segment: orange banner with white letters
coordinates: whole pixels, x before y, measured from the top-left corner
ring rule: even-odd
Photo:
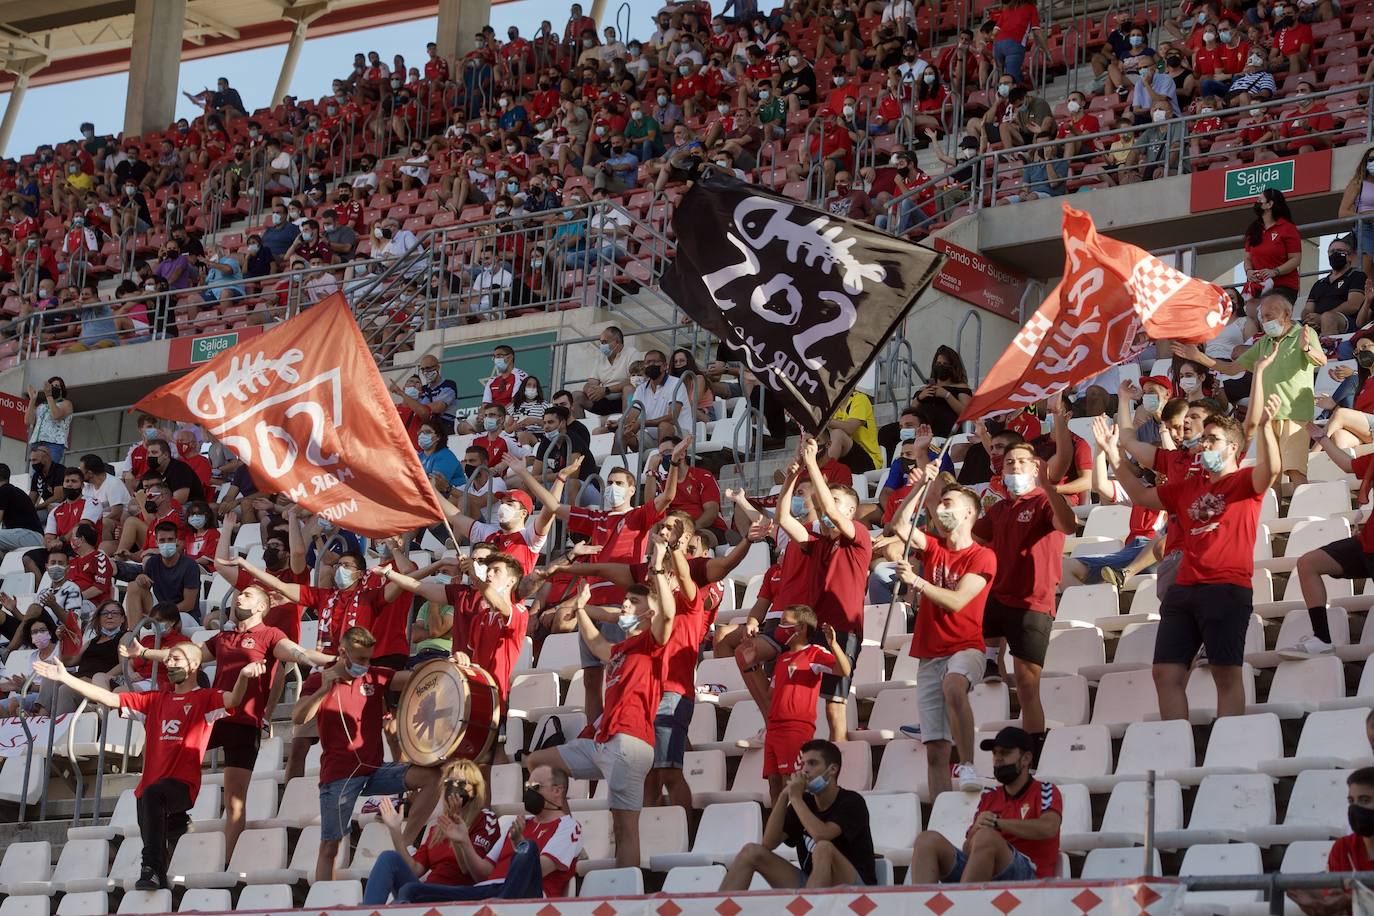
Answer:
[[[1198,343],[1214,338],[1229,318],[1231,300],[1219,286],[1186,275],[1136,246],[1098,235],[1091,216],[1065,205],[1062,234],[1066,253],[1062,280],[1048,295],[986,377],[959,419],[966,420],[1027,407],[1138,356],[1148,339],[1169,339]]]
[[[134,408],[162,418],[200,424],[245,462],[257,486],[266,493],[283,493],[299,505],[357,534],[381,538],[439,522],[445,517],[396,410],[386,385],[342,295],[337,293],[305,313],[223,352],[198,370],[160,388],[136,404]]]

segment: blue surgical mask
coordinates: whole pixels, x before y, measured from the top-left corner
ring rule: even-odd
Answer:
[[[366,675],[370,666],[349,662],[346,666],[346,671],[351,678],[358,678]]]
[[[160,543],[157,548],[160,555],[165,559],[170,559],[174,557],[179,549],[179,545],[174,542],[169,543]]]
[[[1144,38],[1141,36],[1133,35],[1129,37],[1129,42],[1132,47],[1141,47],[1144,43]]]
[[[1265,334],[1272,338],[1282,337],[1286,330],[1283,323],[1275,318],[1264,322],[1262,326]]]
[[[1036,484],[1034,476],[1029,474],[1008,474],[1003,476],[1004,484],[1011,495],[1019,497],[1033,490]]]
[[[606,487],[605,496],[607,506],[617,506],[623,504],[626,500],[628,495],[626,486],[622,484],[610,484]]]
[[[121,632],[122,628],[118,626],[114,627],[101,627],[100,630],[101,635],[105,637],[112,637],[117,635]]]
[[[807,513],[807,502],[804,496],[793,495],[790,501],[790,510],[792,515],[799,518],[804,517]]]
[[[1142,406],[1149,414],[1157,413],[1160,407],[1160,400],[1158,394],[1147,393],[1142,396]]]
[[[350,568],[338,567],[335,571],[335,583],[337,588],[341,589],[347,589],[353,585],[357,580],[358,576],[358,571]]]
[[[598,349],[602,355],[609,358],[612,354],[612,344],[605,342],[598,342]]]
[[[420,433],[417,437],[417,442],[420,448],[427,450],[433,446],[435,438],[431,433]]]
[[[1225,461],[1224,455],[1220,450],[1213,449],[1200,452],[1200,460],[1203,467],[1210,473],[1214,473],[1220,471],[1224,465]]]
[[[914,440],[916,436],[916,430],[913,428],[903,428],[899,430],[899,440],[904,442]]]
[[[499,372],[504,372],[507,370],[509,363],[508,359],[504,357],[498,357],[494,359],[495,369]]]
[[[412,386],[404,388],[404,394],[413,399],[418,399],[421,393],[419,388],[418,388]]]
[[[633,630],[638,626],[639,618],[633,614],[622,614],[617,618],[617,622],[623,631],[629,632]]]
[[[1184,449],[1191,449],[1196,447],[1200,441],[1200,436],[1195,436],[1184,440],[1180,443]]]
[[[198,530],[206,527],[207,517],[201,514],[187,516],[187,520],[191,527]]]
[[[489,433],[495,431],[498,427],[499,423],[496,417],[489,417],[483,418],[483,429]]]
[[[824,791],[829,786],[829,780],[823,775],[819,775],[809,780],[805,787],[805,791],[809,794],[816,795]]]

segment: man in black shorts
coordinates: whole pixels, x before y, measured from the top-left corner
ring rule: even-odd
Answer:
[[[1008,650],[1015,659],[1015,681],[1023,729],[1037,739],[1037,752],[1044,739],[1045,721],[1038,690],[1056,607],[1056,590],[1062,574],[1062,557],[1065,535],[1077,531],[1077,518],[1065,498],[1046,479],[1046,464],[1041,462],[1030,444],[1023,441],[1007,447],[1003,459],[1003,480],[1009,496],[991,505],[973,527],[973,539],[993,549],[998,566],[984,610],[983,629],[985,639],[1006,639]]]

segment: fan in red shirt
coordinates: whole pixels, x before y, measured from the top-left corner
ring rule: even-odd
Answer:
[[[216,662],[213,687],[222,690],[235,684],[241,671],[251,667],[262,672],[248,678],[242,701],[229,715],[215,722],[207,747],[221,749],[224,778],[226,857],[231,853],[245,825],[246,798],[264,726],[270,721],[272,685],[278,660],[306,666],[324,666],[334,663],[334,657],[303,649],[277,629],[263,622],[263,616],[271,607],[267,589],[251,583],[236,596],[231,619],[224,621],[219,632],[199,646],[200,663]],[[140,671],[155,662],[165,665],[171,646],[165,636],[159,649],[152,648],[150,639],[136,643],[134,667]]]
[[[309,586],[286,581],[245,561],[234,563],[254,579],[280,594],[291,602],[313,608],[319,617],[318,646],[325,653],[336,654],[343,634],[353,628],[370,628],[387,601],[393,600],[400,588],[390,583],[385,588],[365,587],[366,564],[363,555],[349,549],[340,555],[334,573],[334,587]],[[369,660],[373,657],[369,646]]]
[[[170,650],[166,662],[171,690],[116,694],[73,675],[57,662],[34,661],[33,670],[40,677],[64,685],[85,698],[112,709],[126,710],[143,717],[146,740],[142,775],[135,789],[143,853],[140,875],[135,884],[135,890],[155,890],[172,887],[166,873],[168,854],[191,825],[187,813],[195,802],[201,783],[201,768],[213,721],[241,704],[251,678],[262,674],[261,667],[248,666],[239,675],[231,692],[196,687],[196,675],[200,662],[199,653],[184,645]]]
[[[1314,39],[1312,28],[1307,23],[1296,21],[1296,0],[1290,0],[1286,3],[1275,3],[1273,8],[1276,30],[1273,36],[1269,65],[1272,70],[1286,63],[1290,74],[1297,74],[1306,70]]]
[[[819,118],[819,130],[811,136],[808,145],[808,154],[811,160],[820,159],[825,173],[827,186],[833,184],[835,171],[852,171],[853,140],[849,132],[837,118],[835,113],[826,108],[822,108]]]
[[[151,610],[150,615],[163,630],[160,638],[151,634],[142,637],[132,644],[130,649],[131,655],[130,667],[136,676],[136,690],[168,690],[172,688],[165,664],[160,664],[154,679],[152,662],[148,658],[146,650],[151,649],[156,641],[161,651],[161,660],[165,661],[166,654],[177,646],[193,642],[180,630],[181,618],[177,606],[170,602],[158,602]]]
[[[1077,532],[1077,519],[1070,504],[1047,481],[1047,466],[1040,461],[1031,445],[1023,441],[1006,447],[1002,459],[1002,478],[1009,496],[989,506],[971,531],[976,541],[993,549],[998,564],[984,612],[983,635],[993,653],[993,640],[1006,640],[1008,650],[1015,659],[1015,678],[1023,725],[1037,737],[1046,730],[1039,694],[1039,682],[1056,608],[1056,590],[1062,574],[1062,557],[1065,534]]]
[[[867,528],[855,519],[859,508],[859,498],[851,487],[813,486],[811,502],[821,521],[819,534],[812,532],[792,514],[791,498],[800,468],[793,467],[779,496],[777,518],[780,529],[796,542],[809,561],[809,576],[816,586],[813,608],[819,623],[833,627],[852,667],[856,662],[862,636],[872,542]],[[827,676],[820,688],[827,701],[826,710],[831,742],[846,741],[846,704],[850,691],[850,678]],[[817,463],[818,446],[814,437],[804,436],[799,447],[799,465],[808,471],[813,481],[823,478]]]
[[[954,787],[951,778],[951,749],[957,750],[959,789],[981,786],[973,761],[974,718],[967,694],[984,676],[983,620],[986,601],[998,568],[994,552],[974,540],[972,530],[981,510],[977,493],[954,485],[942,492],[932,514],[941,537],[930,536],[918,528],[910,531],[918,493],[906,499],[893,530],[895,537],[910,538],[911,550],[923,560],[920,576],[904,558],[895,565],[898,578],[915,593],[919,604],[909,655],[919,660],[917,696],[920,715],[920,738],[927,750],[928,784],[933,797]],[[925,478],[931,488],[939,471],[932,463]]]
[[[1065,156],[1071,156],[1078,152],[1095,152],[1100,150],[1100,141],[1093,139],[1081,140],[1077,138],[1090,136],[1101,131],[1101,126],[1097,117],[1088,112],[1086,96],[1080,91],[1070,92],[1066,105],[1067,118],[1060,123],[1057,133],[1057,139],[1070,141],[1065,145]]]
[[[646,777],[654,761],[655,719],[663,692],[666,649],[674,629],[676,604],[667,575],[668,549],[664,538],[655,538],[648,561],[654,572],[651,587],[631,586],[621,604],[619,623],[627,637],[612,645],[586,610],[592,593],[584,581],[572,606],[583,641],[606,666],[605,711],[595,721],[595,737],[574,739],[562,745],[530,754],[525,763],[531,769],[547,765],[566,772],[575,779],[607,779],[611,790],[609,801],[618,867],[634,867],[640,860],[639,813],[643,806]]]
[[[835,630],[829,625],[820,626],[820,630],[825,641],[823,645],[812,643],[812,636],[818,628],[815,612],[805,605],[791,605],[782,612],[772,638],[784,648],[775,660],[763,745],[763,774],[768,780],[772,802],[776,803],[788,778],[796,769],[802,746],[814,737],[816,722],[816,708],[824,676],[848,678],[852,672],[848,658],[838,643]]]
[[[402,838],[406,844],[416,843],[440,794],[440,774],[438,768],[384,762],[382,733],[388,692],[402,690],[411,672],[371,666],[375,639],[364,627],[352,627],[341,634],[337,662],[308,676],[291,716],[297,728],[316,722],[321,748],[319,781],[321,825],[315,880],[333,880],[340,840],[348,834],[356,801],[360,795],[397,796],[414,790]]]
[[[1334,874],[1374,870],[1374,767],[1362,767],[1352,772],[1347,778],[1347,818],[1351,833],[1341,837],[1333,843],[1328,855],[1328,872]],[[1300,889],[1288,891],[1288,896],[1306,914],[1351,913],[1352,900],[1349,891],[1342,889]]]
[[[412,885],[469,887],[474,884],[485,869],[482,862],[498,846],[502,833],[497,815],[489,808],[483,807],[487,785],[480,769],[471,760],[459,759],[446,763],[442,770],[442,810],[424,842],[412,853],[407,850],[403,835],[403,821],[390,799],[383,799],[380,808],[380,817],[392,839],[393,849],[378,854],[368,877],[362,904],[374,906],[385,905],[394,893],[397,903],[410,900],[407,888]]]
[[[1300,267],[1302,252],[1302,240],[1299,230],[1292,222],[1287,203],[1280,191],[1267,187],[1256,201],[1256,217],[1246,231],[1245,238],[1246,265],[1248,278],[1243,291],[1246,296],[1259,296],[1268,281],[1272,281],[1273,291],[1287,297],[1290,303],[1295,302],[1300,283]]]
[[[682,106],[685,116],[691,118],[702,112],[707,92],[707,79],[698,72],[697,64],[685,59],[678,67],[678,78],[673,82],[671,92],[673,101]]]
[[[99,530],[94,524],[84,523],[76,527],[70,540],[74,553],[69,561],[67,578],[81,590],[83,597],[95,604],[113,596],[113,584],[115,580],[115,563],[98,546],[100,542]]]
[[[1218,715],[1243,715],[1246,701],[1242,675],[1246,635],[1252,611],[1253,548],[1264,492],[1274,484],[1281,466],[1278,443],[1270,422],[1280,408],[1279,395],[1271,395],[1257,416],[1259,425],[1253,469],[1238,468],[1247,446],[1246,430],[1233,418],[1210,416],[1201,435],[1203,475],[1180,475],[1151,490],[1127,473],[1117,473],[1117,480],[1138,507],[1168,510],[1182,528],[1180,545],[1183,555],[1174,584],[1162,598],[1160,625],[1154,650],[1154,675],[1161,719],[1188,719],[1189,704],[1186,689],[1189,671],[1199,649],[1204,647],[1216,686]],[[1117,432],[1098,420],[1093,431],[1113,470],[1122,462]],[[1252,382],[1257,393],[1264,369],[1274,356],[1256,362]],[[1255,414],[1258,397],[1253,397],[1250,413]]]
[[[103,510],[102,504],[94,497],[87,498],[83,495],[84,485],[84,474],[78,466],[66,470],[63,477],[63,500],[50,507],[44,530],[45,546],[52,548],[62,546],[70,542],[71,535],[82,522],[100,524]]]
[[[984,790],[962,848],[957,848],[938,831],[922,831],[913,848],[912,881],[919,884],[950,883],[982,884],[987,882],[1044,880],[1056,877],[1059,865],[1060,833],[1063,814],[1063,798],[1058,788],[1029,775],[1036,744],[1034,736],[1019,728],[1008,726],[980,744],[982,750],[992,752],[993,772],[999,786]]]
[[[450,75],[449,62],[439,54],[437,43],[431,42],[426,45],[428,57],[423,67],[424,80],[432,82],[448,82]]]
[[[1295,108],[1284,110],[1278,132],[1280,137],[1288,142],[1280,147],[1280,153],[1287,155],[1310,152],[1330,148],[1335,122],[1326,105],[1321,102],[1314,102],[1311,96],[1313,85],[1305,80],[1297,85],[1298,102]]]

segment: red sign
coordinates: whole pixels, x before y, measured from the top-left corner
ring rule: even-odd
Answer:
[[[1019,319],[1019,302],[1029,282],[1024,275],[995,263],[977,253],[937,238],[933,240],[935,251],[946,255],[946,260],[932,282],[934,288],[1000,316],[1015,320]]]
[[[28,402],[23,397],[0,393],[0,434],[5,438],[27,441],[27,429],[25,421],[25,413]]]
[[[1332,152],[1328,149],[1272,160],[1221,168],[1214,167],[1192,173],[1190,177],[1190,211],[1194,213],[1217,209],[1250,206],[1263,190],[1273,187],[1289,198],[1325,192],[1331,189]]]

